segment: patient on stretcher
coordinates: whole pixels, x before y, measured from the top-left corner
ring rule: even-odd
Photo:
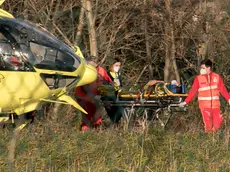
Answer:
[[[185,94],[186,92],[186,86],[183,84],[179,85],[177,81],[176,80],[172,80],[171,82],[172,83],[165,86],[173,93],[181,94]]]
[[[149,93],[152,94],[150,93],[151,91],[149,90],[155,91],[155,93],[159,94],[163,94],[167,93],[165,91],[164,85],[165,85],[167,89],[171,92],[175,94],[185,94],[186,92],[186,86],[183,84],[179,85],[177,81],[176,80],[172,80],[170,84],[165,83],[164,81],[158,80],[151,80],[144,86],[144,90]]]

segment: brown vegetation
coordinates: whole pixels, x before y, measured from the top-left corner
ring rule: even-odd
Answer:
[[[114,55],[119,56],[124,59],[124,73],[130,82],[134,82],[139,76],[140,71],[144,68],[145,70],[142,80],[157,79],[163,79],[168,82],[173,79],[180,80],[181,76],[185,81],[198,72],[198,65],[201,59],[206,58],[211,58],[216,64],[216,70],[223,73],[225,78],[227,70],[222,70],[223,63],[228,64],[229,45],[228,41],[229,33],[228,27],[230,22],[228,15],[228,9],[229,3],[227,0],[223,1],[202,1],[180,0],[174,1],[170,0],[158,1],[147,0],[143,1],[137,0],[132,1],[124,0],[116,0],[112,1],[104,0],[96,0],[68,1],[64,0],[48,1],[20,1],[10,0],[5,2],[4,9],[8,10],[18,17],[30,20],[34,22],[40,23],[53,33],[58,37],[70,45],[74,45],[77,42],[84,52],[85,55],[89,54],[98,55],[103,65],[107,65],[109,61]]]
[[[142,81],[146,82],[150,79],[164,80],[168,82],[174,79],[191,84],[193,76],[197,74],[200,61],[205,58],[211,58],[215,63],[214,70],[222,75],[227,86],[230,84],[229,70],[228,70],[230,50],[229,41],[230,32],[229,28],[230,24],[229,11],[230,4],[229,0],[200,0],[112,0],[53,0],[49,1],[41,0],[6,0],[3,6],[4,9],[14,14],[15,17],[22,18],[42,25],[72,47],[76,44],[82,49],[84,54],[98,55],[102,65],[107,66],[111,57],[118,56],[123,59],[123,71],[128,82]],[[132,132],[122,131],[123,128],[97,132],[91,131],[87,134],[77,133],[79,120],[74,119],[75,112],[68,113],[64,116],[62,112],[50,121],[46,120],[41,126],[35,125],[31,128],[27,129],[20,134],[18,146],[16,153],[16,167],[19,171],[44,170],[55,171],[54,169],[65,171],[73,169],[77,171],[93,171],[92,167],[98,171],[134,171],[138,170],[157,171],[195,171],[204,169],[213,170],[223,169],[229,172],[229,159],[226,153],[229,149],[229,127],[224,128],[222,132],[212,135],[193,134],[202,130],[202,123],[196,105],[190,109],[187,116],[173,116],[177,119],[171,121],[172,132],[149,131],[148,134],[132,130]],[[7,157],[6,143],[9,139],[9,131],[5,131],[0,134],[3,139],[0,143],[3,148],[0,152],[2,157]],[[0,158],[0,169],[5,169],[7,162],[4,158]],[[223,126],[228,126],[228,118]],[[182,132],[187,130],[188,134]],[[225,116],[229,113],[225,111]],[[178,129],[181,133],[177,134]],[[217,156],[218,159],[212,158]]]

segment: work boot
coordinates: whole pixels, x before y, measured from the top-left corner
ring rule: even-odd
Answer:
[[[87,125],[83,124],[81,126],[81,131],[84,132],[89,130],[89,127]]]
[[[93,128],[98,128],[100,125],[102,121],[102,117],[98,118],[100,119],[97,119],[93,126]]]

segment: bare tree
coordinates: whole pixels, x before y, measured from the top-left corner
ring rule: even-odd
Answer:
[[[153,79],[153,71],[151,53],[151,49],[149,40],[148,27],[148,15],[147,15],[148,13],[147,4],[146,0],[144,0],[144,14],[145,12],[144,23],[145,36],[146,46],[146,54],[148,59],[147,62],[148,60],[149,74],[149,78],[150,80]]]
[[[173,14],[172,4],[172,0],[165,0],[166,11],[168,16],[168,20],[165,21],[165,37],[166,51],[165,58],[164,77],[164,81],[166,82],[170,82],[173,78],[174,80],[175,78],[180,85],[180,77],[177,66],[176,61],[175,52],[176,54],[175,39],[174,30],[173,19],[172,12]]]
[[[82,4],[79,17],[79,21],[77,29],[77,33],[76,35],[75,42],[78,46],[81,42],[82,40],[82,35],[84,24],[85,9],[83,3],[84,3],[83,0],[81,2],[81,4]]]
[[[83,0],[83,3],[85,10],[87,18],[89,34],[90,47],[90,51],[91,55],[98,56],[97,41],[95,29],[95,21],[92,9],[92,1],[90,0]]]
[[[91,55],[98,55],[102,65],[108,65],[110,60],[114,55],[118,55],[125,60],[123,69],[128,82],[133,82],[139,78],[140,71],[148,65],[149,69],[144,71],[140,81],[146,81],[151,78],[163,79],[169,83],[172,79],[180,80],[180,74],[186,75],[186,80],[198,71],[198,63],[204,58],[213,58],[214,61],[220,61],[220,58],[228,62],[229,38],[229,11],[228,0],[214,1],[210,2],[191,0],[163,0],[165,1],[156,0],[152,1],[148,0],[143,1],[139,0],[115,0],[111,1],[105,0],[88,0],[70,1],[66,0],[48,1],[43,0],[39,1],[21,1],[11,0],[4,3],[4,9],[14,13],[16,17],[22,15],[32,21],[41,24],[69,45],[78,44],[84,44],[85,49],[90,49]],[[222,21],[220,16],[226,13]],[[18,8],[18,6],[28,6],[24,8]]]

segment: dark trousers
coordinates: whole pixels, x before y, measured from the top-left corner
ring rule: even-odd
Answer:
[[[105,111],[106,109],[107,114],[112,122],[118,124],[123,114],[124,110],[125,109],[121,106],[111,106],[110,104],[106,104],[105,107]],[[116,101],[116,97],[114,96],[105,96],[107,97],[103,97],[102,100],[105,101],[115,102]]]
[[[111,107],[105,107],[107,114],[110,118],[110,120],[114,123],[119,123],[120,120],[123,114],[123,107],[119,106],[113,106]]]

